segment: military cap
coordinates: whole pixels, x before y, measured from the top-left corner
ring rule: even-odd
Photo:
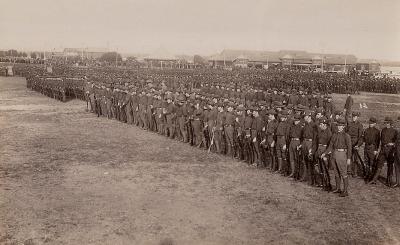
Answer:
[[[166,99],[172,99],[172,94],[171,93],[167,93],[166,95]]]
[[[386,116],[384,119],[384,122],[387,123],[392,123],[393,121],[391,117]]]
[[[302,108],[298,106],[294,106],[293,109],[296,111],[302,111]]]
[[[302,111],[307,110],[308,110],[308,107],[304,105],[300,105],[302,104],[298,105],[296,110]]]
[[[321,118],[320,118],[319,122],[324,124],[328,124],[329,121],[328,120],[325,116]]]
[[[268,114],[273,115],[277,113],[273,110],[271,109],[269,110],[267,110],[266,114]]]
[[[253,109],[253,107],[251,106],[247,106],[245,109],[245,111],[252,111]]]
[[[240,106],[237,106],[236,110],[240,111],[244,111],[244,109],[245,109],[243,105],[238,105]]]
[[[261,111],[261,108],[257,106],[253,106],[253,111]]]
[[[266,106],[267,104],[267,102],[263,100],[262,100],[258,102],[259,105]]]
[[[299,114],[295,114],[294,116],[294,120],[301,120],[301,115]]]
[[[310,110],[305,110],[304,112],[304,116],[312,116],[310,115],[314,112]]]
[[[282,110],[280,113],[281,116],[288,116],[288,114],[289,114],[287,110]]]
[[[370,117],[369,122],[370,124],[375,123],[377,123],[377,119],[374,117]]]
[[[285,107],[288,109],[294,109],[294,108],[293,104],[289,104]]]
[[[340,118],[339,117],[337,121],[338,125],[344,126],[346,123],[345,118],[341,117]]]
[[[341,115],[343,113],[341,111],[337,110],[335,110],[334,113],[336,115]]]
[[[323,108],[322,107],[318,107],[316,110],[316,113],[322,113],[323,112]]]
[[[273,104],[274,107],[283,107],[284,106],[281,102],[277,101],[274,101]]]
[[[357,111],[353,112],[352,111],[352,116],[355,117],[357,116],[358,118],[360,116],[360,112],[355,112]]]
[[[178,100],[182,102],[186,100],[186,98],[184,94],[179,94],[178,99]]]

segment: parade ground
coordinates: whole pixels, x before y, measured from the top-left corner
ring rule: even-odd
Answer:
[[[86,103],[78,100],[63,103],[27,89],[25,78],[0,78],[0,244],[171,244],[231,244],[400,244],[400,188],[394,189],[381,185],[366,185],[362,179],[350,178],[349,197],[345,198],[264,170],[248,167],[246,163],[205,151],[136,127],[116,121],[98,117],[86,111]],[[355,108],[363,113],[362,120],[373,114],[380,120],[389,115],[394,119],[399,116],[400,95],[363,94],[354,96]],[[334,100],[341,109],[347,95],[334,95]],[[360,109],[359,103],[366,103],[367,107]]]

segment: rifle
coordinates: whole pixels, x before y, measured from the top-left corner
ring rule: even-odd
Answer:
[[[90,99],[88,94],[86,94],[86,98],[87,106],[86,111],[88,111],[88,107],[89,101]]]
[[[354,155],[358,158],[354,159],[359,161],[358,164],[359,165],[361,165],[362,170],[364,178],[366,175],[366,171],[364,163],[359,154],[357,150],[358,149],[353,148],[353,150],[352,150]]]
[[[295,179],[298,180],[299,180],[301,176],[300,175],[301,165],[302,161],[301,163],[301,158],[303,157],[301,151],[302,153],[301,148],[300,149],[296,149],[296,163],[295,170],[296,168],[295,175]]]
[[[235,153],[239,154],[236,156],[241,160],[243,160],[243,146],[241,136],[242,138],[242,134],[239,135],[237,131],[238,130],[235,130],[234,135],[235,135],[234,142],[234,149]]]
[[[190,145],[194,145],[194,135],[193,128],[191,122],[192,120],[189,116],[188,118],[185,122],[186,129],[188,136],[189,143]]]
[[[209,143],[209,138],[207,126],[204,126],[202,131],[205,145],[206,146],[203,146],[207,148],[209,144],[208,141]]]
[[[211,148],[214,143],[214,138],[215,134],[214,131],[216,130],[212,129],[212,136],[210,144],[208,150],[208,154],[210,152]]]
[[[327,191],[332,190],[332,187],[330,182],[330,178],[328,166],[327,167],[325,160],[321,158],[318,158],[319,163],[321,166],[321,168],[323,176],[323,185],[329,190]]]

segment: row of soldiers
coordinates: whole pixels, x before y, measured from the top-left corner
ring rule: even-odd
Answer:
[[[335,174],[336,188],[335,192],[340,192],[342,196],[347,196],[348,182],[347,173],[365,178],[367,183],[376,183],[382,168],[386,163],[388,171],[386,180],[389,186],[397,186],[399,182],[398,152],[398,137],[396,131],[384,129],[380,131],[373,126],[364,131],[358,119],[359,115],[351,113],[351,103],[346,103],[345,113],[335,110],[331,96],[325,92],[321,93],[317,90],[294,89],[263,87],[258,83],[250,83],[224,82],[223,78],[217,77],[216,81],[192,76],[188,73],[178,76],[173,75],[172,71],[165,73],[159,71],[146,80],[146,76],[138,76],[128,79],[129,72],[117,77],[103,70],[100,74],[91,73],[89,77],[76,79],[79,98],[85,98],[90,109],[98,115],[112,118],[150,130],[169,137],[179,139],[192,145],[240,159],[253,166],[270,169],[299,180],[308,181],[311,185],[320,186],[327,190],[331,190],[330,175]],[[56,97],[53,92],[64,85],[67,77],[64,73],[61,80],[40,76],[28,76],[28,86],[51,97]],[[365,144],[364,159],[359,154],[360,145]],[[387,119],[388,128],[393,128],[391,121]],[[69,82],[65,87],[70,89],[73,85]],[[377,120],[372,117],[371,125]],[[80,71],[81,78],[85,72]]]
[[[377,78],[372,76],[348,75],[326,73],[306,72],[279,70],[237,70],[232,71],[209,69],[181,70],[175,69],[162,70],[144,69],[128,69],[112,67],[86,67],[60,66],[53,66],[53,75],[61,77],[84,77],[93,80],[93,79],[108,83],[109,82],[117,84],[131,83],[145,85],[149,79],[157,84],[163,81],[169,88],[190,90],[194,88],[200,88],[201,84],[217,85],[235,88],[245,92],[244,87],[265,91],[274,88],[281,90],[297,90],[302,87],[312,91],[319,90],[322,94],[329,93],[348,93],[352,94],[362,91],[371,92],[396,93],[400,93],[400,80],[389,78]],[[28,77],[40,73],[43,77],[46,73],[45,67],[31,64],[27,64],[23,65],[19,64],[14,67],[16,73]]]
[[[31,89],[49,97],[65,102],[69,99],[78,99],[85,100],[84,85],[84,81],[82,78],[68,77],[52,77],[34,76],[30,76],[26,78],[27,84],[27,88]]]
[[[335,176],[336,187],[334,191],[345,197],[348,193],[348,174],[365,178],[366,182],[373,184],[377,181],[384,164],[388,165],[387,182],[388,186],[399,186],[400,168],[398,161],[394,166],[399,137],[397,132],[392,126],[393,122],[389,118],[385,119],[385,128],[380,131],[376,128],[376,118],[370,118],[370,127],[364,131],[362,124],[358,121],[359,113],[355,112],[350,114],[350,118],[346,120],[345,114],[334,109],[330,95],[326,96],[315,105],[309,102],[315,97],[305,97],[306,103],[289,104],[291,94],[282,94],[283,101],[275,100],[277,93],[273,92],[271,103],[265,100],[257,100],[259,90],[253,90],[253,95],[241,100],[234,96],[229,99],[223,95],[226,88],[214,87],[210,97],[202,93],[181,93],[150,87],[141,90],[133,86],[120,86],[115,88],[88,82],[85,87],[90,110],[98,115],[119,120],[190,144],[194,146],[242,160],[250,165],[271,170],[301,181],[307,181],[310,185],[321,186],[328,191],[332,190],[331,181],[332,171]],[[365,143],[364,160],[360,157],[359,148]],[[394,183],[391,176],[395,177]]]

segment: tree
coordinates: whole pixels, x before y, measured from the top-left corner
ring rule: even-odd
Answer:
[[[202,65],[206,65],[208,64],[207,60],[199,55],[194,55],[194,64]]]
[[[106,52],[108,53],[104,53],[99,59],[101,61],[103,61],[111,63],[115,63],[117,59],[118,62],[122,61],[122,59],[121,55],[116,52]]]
[[[7,52],[7,56],[16,57],[18,57],[18,51],[16,50],[10,49],[12,50],[8,50]]]
[[[34,59],[36,59],[37,58],[37,54],[34,52],[31,53],[31,58]]]

